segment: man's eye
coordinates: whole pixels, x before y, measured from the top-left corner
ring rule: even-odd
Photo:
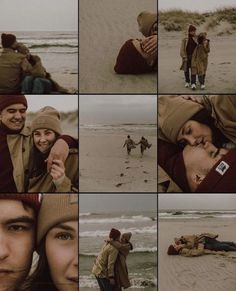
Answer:
[[[65,241],[68,240],[72,240],[73,238],[73,236],[69,233],[58,233],[56,236],[57,239]]]
[[[17,231],[15,232],[27,230],[27,227],[26,226],[18,225],[11,225],[11,227],[10,225],[8,229],[11,231]]]

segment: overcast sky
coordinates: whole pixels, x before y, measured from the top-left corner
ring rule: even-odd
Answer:
[[[190,209],[197,210],[236,210],[236,194],[159,194],[158,202],[158,206],[159,210],[171,209],[175,210],[192,210]]]
[[[157,211],[157,194],[79,194],[79,205],[80,213],[93,212],[98,213],[107,212],[112,213],[110,212],[129,211]]]
[[[221,8],[227,6],[232,6],[236,7],[236,1],[234,0],[224,0],[220,1],[214,0],[158,0],[159,10],[166,9],[176,8],[184,10],[198,11],[201,12],[212,11],[218,8]]]
[[[151,123],[155,124],[157,117],[157,97],[154,95],[80,95],[80,122],[83,124],[110,124],[133,123]]]
[[[26,95],[27,100],[28,104],[28,111],[37,111],[41,108],[45,106],[50,106],[55,107],[58,111],[62,111],[65,112],[78,110],[78,96],[76,95]]]
[[[0,31],[11,31],[69,31],[77,31],[78,21],[78,0],[0,0]]]

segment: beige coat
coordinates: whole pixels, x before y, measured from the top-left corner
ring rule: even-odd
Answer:
[[[193,53],[192,58],[191,64],[192,74],[202,75],[206,74],[206,72],[208,64],[208,54],[210,51],[209,41],[208,43],[205,47],[203,44],[196,47]]]
[[[115,276],[115,269],[114,271],[115,264],[118,254],[119,251],[113,246],[110,243],[106,242],[102,248],[102,249],[95,261],[92,269],[92,273],[97,277],[102,278],[106,278],[108,279]]]
[[[79,184],[78,158],[78,150],[76,149],[70,149],[69,151],[69,155],[65,163],[65,177],[63,181],[57,188],[53,182],[51,175],[48,173],[42,174],[39,176],[32,178],[30,178],[29,183],[28,192],[62,192],[78,192]]]
[[[0,55],[0,94],[7,94],[20,93],[21,89],[20,87],[21,85],[22,78],[23,72],[25,72],[29,66],[30,65],[27,60],[25,55],[22,54],[14,51],[13,49],[9,48],[5,48]]]
[[[186,59],[187,59],[187,54],[186,50],[188,41],[188,37],[184,37],[186,38],[182,39],[180,50],[180,54],[181,58]],[[197,37],[193,37],[193,39],[196,43],[197,45]]]
[[[29,161],[30,153],[32,146],[31,130],[29,126],[25,126],[19,134],[12,134],[7,136],[7,142],[13,166],[13,176],[16,186],[18,192],[23,192],[27,189],[25,189],[29,172]]]

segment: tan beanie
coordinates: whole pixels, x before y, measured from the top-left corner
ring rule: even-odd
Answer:
[[[32,121],[31,126],[32,132],[38,129],[48,129],[52,130],[60,135],[62,134],[61,124],[60,117],[60,113],[54,108],[49,106],[45,106],[47,107],[44,107],[37,112],[36,115]]]
[[[173,143],[177,143],[177,137],[180,130],[187,121],[191,119],[192,116],[198,112],[203,109],[203,106],[199,104],[192,101],[183,99],[181,96],[158,96],[158,119],[159,127],[167,139]]]
[[[37,246],[39,246],[41,241],[51,228],[52,228],[58,224],[61,223],[72,220],[78,220],[78,194],[43,194],[42,204],[40,209],[38,218],[37,241]]]
[[[145,11],[144,11],[140,13],[137,18],[137,21],[139,25],[139,29],[142,34],[146,37],[150,36],[150,32],[153,25],[153,24],[157,22],[157,13],[152,13]]]
[[[121,237],[121,239],[125,239],[128,243],[129,242],[132,235],[132,233],[130,232],[126,233],[123,233]]]

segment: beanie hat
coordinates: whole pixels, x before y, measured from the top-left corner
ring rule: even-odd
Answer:
[[[129,242],[132,235],[132,233],[130,232],[126,233],[123,233],[121,237],[121,239],[123,239],[127,241],[128,242]]]
[[[112,228],[110,232],[109,237],[110,238],[114,239],[114,240],[118,238],[120,235],[121,234],[119,230]]]
[[[26,109],[28,106],[27,101],[25,96],[23,95],[0,95],[0,111],[1,111],[5,108],[13,104],[22,104],[26,106]]]
[[[196,31],[196,27],[192,25],[189,25],[188,32],[195,31]]]
[[[16,36],[12,34],[8,34],[2,33],[1,38],[1,40],[3,48],[7,48],[11,47],[16,40]]]
[[[35,117],[32,121],[31,126],[32,132],[38,129],[40,129],[44,128],[52,130],[60,135],[62,134],[61,124],[60,119],[60,113],[54,108],[49,106],[45,106],[47,107],[44,107],[38,111]]]
[[[159,126],[162,132],[168,140],[173,143],[177,143],[177,137],[180,130],[183,126],[188,120],[192,119],[191,117],[203,108],[203,106],[197,103],[184,99],[180,96],[158,96],[158,110]]]
[[[11,200],[16,200],[21,201],[27,204],[36,211],[38,211],[40,207],[40,198],[39,194],[23,194],[25,193],[17,194],[9,193],[7,194],[0,194],[0,199]]]
[[[49,230],[58,224],[61,223],[72,220],[78,220],[78,194],[43,194],[42,203],[39,214],[38,218],[37,241],[37,246],[39,246],[42,239],[47,234]]]
[[[140,13],[137,18],[137,21],[139,25],[139,29],[142,34],[146,37],[150,36],[150,32],[152,27],[157,21],[157,13],[152,13],[145,11],[144,11]]]
[[[168,255],[178,255],[179,253],[180,252],[176,250],[173,245],[170,245],[167,252]]]

